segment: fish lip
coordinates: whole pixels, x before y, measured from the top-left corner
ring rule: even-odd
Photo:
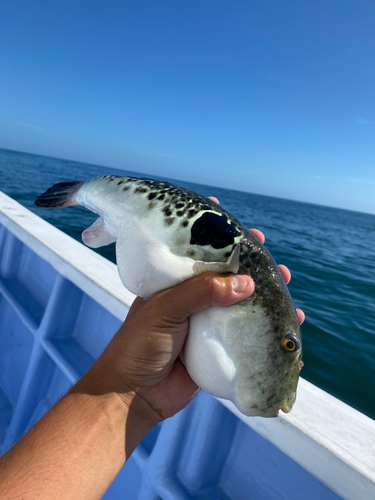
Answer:
[[[289,413],[292,409],[294,405],[296,398],[295,394],[287,399],[279,400],[279,403],[272,406],[262,411],[258,411],[248,407],[238,400],[235,403],[238,409],[244,414],[248,416],[256,416],[268,418],[274,418],[279,416],[280,409],[284,413]]]
[[[285,413],[289,413],[291,410],[293,405],[288,404],[286,401],[284,401],[280,409]]]

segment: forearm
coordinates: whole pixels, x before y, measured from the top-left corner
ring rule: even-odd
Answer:
[[[196,394],[198,387],[191,378],[178,357],[184,345],[188,331],[190,315],[207,307],[231,305],[247,298],[254,289],[254,284],[248,276],[228,276],[220,277],[212,273],[205,273],[168,290],[157,293],[149,301],[135,300],[125,322],[94,366],[22,440],[0,460],[0,491],[2,500],[55,500],[70,499],[89,500],[100,499],[138,443],[152,427],[165,418],[171,417],[186,406]]]
[[[147,416],[147,408],[143,409],[143,402],[138,400],[133,393],[122,399],[102,385],[98,371],[94,367],[51,409],[21,441],[0,460],[0,482],[1,498],[5,500],[59,499],[100,499],[139,442],[155,423]],[[143,413],[148,417],[143,419]]]

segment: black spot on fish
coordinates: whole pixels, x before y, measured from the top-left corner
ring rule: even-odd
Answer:
[[[184,215],[184,211],[179,210],[179,211],[176,212],[176,214],[179,218],[180,217]]]
[[[170,217],[172,214],[172,210],[171,210],[169,205],[166,205],[163,209],[163,213],[168,217]]]
[[[151,200],[155,198],[157,194],[158,193],[152,192],[148,195],[148,199]]]
[[[257,252],[253,252],[250,254],[250,258],[253,259],[254,259],[258,256]]]
[[[176,202],[175,208],[178,209],[184,208],[184,203],[178,202],[177,204]]]
[[[175,219],[174,217],[170,217],[166,219],[165,219],[164,223],[167,227],[168,226],[172,225]]]
[[[190,209],[188,212],[187,216],[189,217],[187,218],[191,218],[193,217],[197,214],[197,210],[195,209]]]
[[[230,257],[231,253],[232,252],[225,252],[224,255],[224,257],[228,257],[226,258]]]
[[[124,182],[122,181],[120,181],[119,180],[118,185],[120,185]]]
[[[193,257],[195,255],[195,251],[193,250],[187,250],[187,254],[189,257]]]
[[[225,215],[221,215],[209,212],[206,212],[195,221],[191,229],[191,237],[190,244],[194,244],[202,246],[209,245],[216,249],[223,248],[234,243],[234,238],[239,235],[238,231],[231,225],[227,223],[227,218]]]
[[[165,194],[161,194],[156,198],[159,200],[164,200],[165,196]]]
[[[124,186],[123,189],[123,191],[125,191],[129,190],[129,187],[128,186]]]
[[[141,187],[137,187],[139,188],[136,188],[134,192],[137,193],[143,193],[147,192],[147,189]]]
[[[181,225],[183,227],[187,227],[188,225],[188,221],[185,220]]]
[[[148,209],[150,210],[154,208],[156,205],[156,203],[150,202],[148,205]]]

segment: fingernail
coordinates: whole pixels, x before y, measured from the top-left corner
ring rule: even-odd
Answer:
[[[232,277],[232,290],[237,293],[241,293],[246,291],[247,288],[252,281],[252,280],[249,276],[243,275],[236,275]]]

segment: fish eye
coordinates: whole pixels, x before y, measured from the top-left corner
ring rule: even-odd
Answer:
[[[300,342],[298,338],[294,335],[288,334],[284,339],[282,345],[283,349],[287,352],[294,352],[298,350],[300,346]]]

